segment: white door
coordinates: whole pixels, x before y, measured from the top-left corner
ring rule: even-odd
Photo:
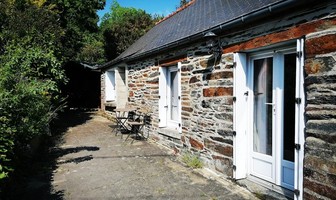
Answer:
[[[296,81],[295,77],[296,63],[296,56],[295,51],[287,50],[281,51],[273,51],[269,53],[251,56],[249,60],[250,72],[249,79],[250,95],[250,107],[251,109],[250,116],[249,140],[250,148],[249,170],[251,175],[290,189],[294,189],[294,157],[295,123],[295,91]]]

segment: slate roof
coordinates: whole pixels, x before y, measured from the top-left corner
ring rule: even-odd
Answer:
[[[218,26],[243,17],[244,16],[250,14],[259,10],[286,1],[284,0],[194,0],[189,6],[179,12],[176,13],[155,26],[114,60],[102,66],[103,67],[112,65],[123,60],[130,60],[137,58],[154,51],[163,50],[170,47],[173,43],[177,43],[180,41],[191,39],[195,34],[205,33],[213,27]]]

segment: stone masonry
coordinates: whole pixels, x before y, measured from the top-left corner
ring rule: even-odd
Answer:
[[[144,60],[128,63],[128,79],[129,103],[134,106],[147,109],[151,115],[152,121],[149,130],[153,138],[179,152],[185,149],[198,153],[209,168],[229,178],[233,177],[233,71],[235,64],[233,60],[233,52],[250,50],[278,43],[305,37],[305,86],[306,106],[305,113],[306,129],[305,133],[304,182],[304,199],[333,199],[336,192],[336,71],[336,16],[330,14],[334,8],[325,8],[314,13],[310,12],[298,15],[293,15],[243,29],[231,30],[221,37],[227,42],[222,45],[223,53],[219,60],[208,54],[204,41],[176,50],[172,50],[163,54],[153,56]],[[182,94],[182,134],[177,137],[173,137],[161,134],[158,127],[159,75],[160,60],[178,57],[186,57],[182,62],[181,76]]]

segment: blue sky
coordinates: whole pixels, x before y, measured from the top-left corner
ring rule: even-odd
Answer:
[[[117,0],[118,3],[123,7],[133,7],[139,9],[145,10],[148,13],[154,15],[152,14],[157,14],[166,16],[176,10],[176,8],[179,4],[181,0]],[[103,10],[98,11],[98,16],[99,14],[100,18],[106,13],[110,11],[111,3],[112,5],[113,0],[106,0],[106,2],[105,9]]]

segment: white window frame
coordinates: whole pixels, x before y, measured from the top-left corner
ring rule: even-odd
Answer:
[[[181,133],[182,131],[181,104],[181,63],[179,62],[175,65],[164,67],[159,67],[159,73],[160,71],[159,80],[159,127],[161,128],[165,128],[172,129]],[[170,90],[169,86],[170,80],[170,72],[177,70],[178,88],[178,116],[178,120],[174,121],[174,123],[172,123],[171,119],[170,121],[168,116],[170,113],[169,108],[168,108],[170,104]]]

